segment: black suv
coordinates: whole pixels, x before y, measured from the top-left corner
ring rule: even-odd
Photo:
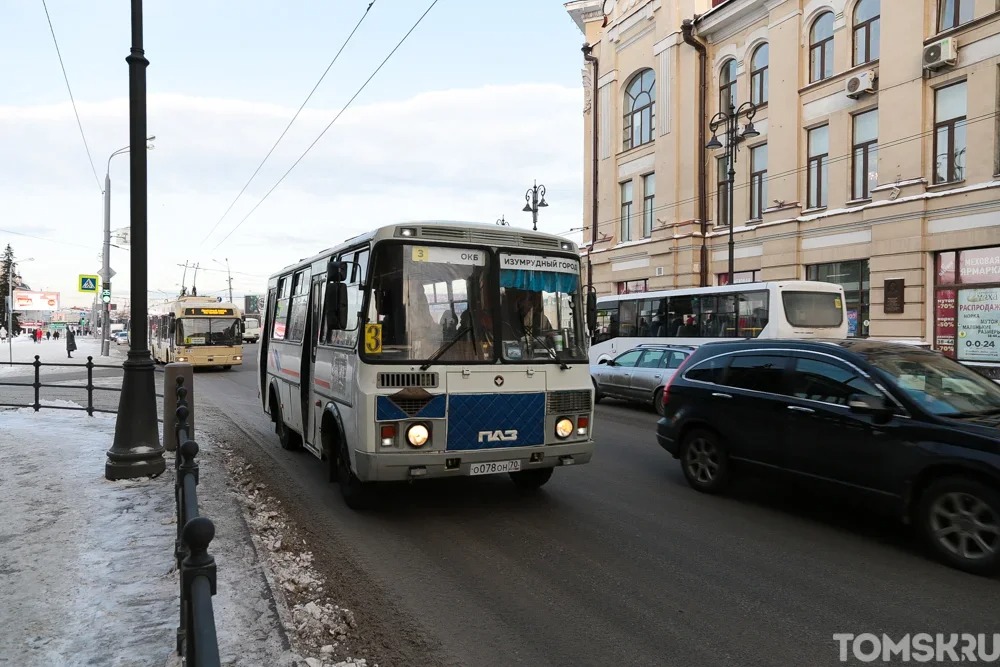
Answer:
[[[886,503],[904,520],[915,524],[938,557],[953,566],[979,575],[1000,572],[1000,386],[938,353],[903,344],[863,340],[810,341],[792,340],[705,343],[683,363],[663,393],[663,416],[657,426],[658,443],[679,460],[691,487],[709,493],[721,491],[738,468],[776,470]]]

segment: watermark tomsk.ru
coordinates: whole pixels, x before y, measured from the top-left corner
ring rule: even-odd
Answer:
[[[877,662],[960,663],[1000,663],[1000,633],[987,634],[959,633],[925,633],[907,634],[897,638],[885,634],[879,635],[868,633],[857,634],[849,633],[836,633],[832,636],[838,647],[840,661],[845,662],[851,659],[867,663]]]

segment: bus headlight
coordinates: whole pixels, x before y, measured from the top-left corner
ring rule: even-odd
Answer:
[[[429,430],[425,424],[413,424],[406,430],[406,439],[411,446],[419,448],[426,444],[429,440],[430,435]]]
[[[574,425],[571,419],[563,417],[558,419],[555,426],[555,433],[557,437],[564,439],[570,436],[574,430]]]

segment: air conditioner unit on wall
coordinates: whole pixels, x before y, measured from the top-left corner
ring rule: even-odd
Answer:
[[[873,94],[877,91],[875,84],[877,75],[874,70],[867,70],[858,73],[848,78],[846,82],[845,89],[846,95],[853,99],[857,99],[866,94]]]
[[[956,39],[952,37],[948,37],[937,41],[925,47],[923,51],[923,67],[927,70],[935,70],[946,67],[956,65],[958,58],[958,45]]]

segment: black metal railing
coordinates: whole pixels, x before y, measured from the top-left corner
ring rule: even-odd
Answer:
[[[214,559],[208,552],[209,545],[214,536],[215,528],[211,519],[200,516],[197,492],[199,477],[199,467],[195,459],[199,449],[188,426],[187,419],[190,413],[186,399],[188,391],[184,386],[184,377],[178,377],[176,390],[177,400],[175,431],[179,445],[176,450],[175,463],[176,476],[175,491],[178,530],[175,545],[175,555],[180,576],[180,621],[177,632],[177,654],[183,657],[186,667],[218,667],[220,663],[212,598],[216,593],[216,567]]]
[[[77,410],[85,410],[91,417],[95,413],[103,413],[116,414],[117,410],[102,409],[94,407],[94,391],[106,391],[121,392],[121,387],[100,387],[94,385],[94,369],[114,369],[122,372],[122,365],[112,365],[94,364],[92,356],[87,356],[87,363],[83,365],[87,372],[86,384],[77,385],[55,384],[41,382],[41,367],[65,367],[77,370],[81,368],[81,364],[53,363],[41,363],[39,355],[35,355],[33,362],[15,362],[2,365],[21,366],[31,366],[34,370],[32,382],[0,382],[0,386],[23,387],[32,387],[34,394],[34,401],[30,403],[0,403],[0,407],[13,407],[17,408],[30,407],[36,412],[43,408],[50,409]],[[87,394],[87,407],[77,406],[53,406],[41,404],[41,391],[43,387],[67,390],[85,390]]]

